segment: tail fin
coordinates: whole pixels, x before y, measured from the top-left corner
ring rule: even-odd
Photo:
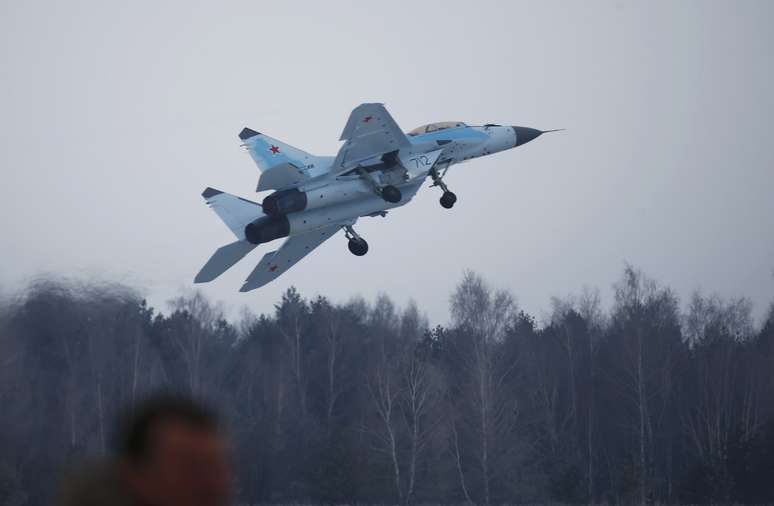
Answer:
[[[313,168],[318,157],[248,128],[245,128],[240,132],[239,137],[261,172],[264,172],[278,165],[288,163],[301,170]]]
[[[235,235],[239,240],[245,240],[244,228],[250,223],[264,214],[260,204],[208,187],[203,191],[202,195],[208,204]]]

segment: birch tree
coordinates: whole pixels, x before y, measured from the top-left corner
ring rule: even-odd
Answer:
[[[453,324],[468,337],[469,353],[461,363],[467,374],[468,382],[464,389],[465,402],[475,409],[471,425],[477,433],[477,454],[483,494],[483,503],[488,506],[491,501],[491,488],[493,475],[492,454],[503,449],[498,446],[498,437],[513,426],[513,411],[509,409],[508,396],[503,394],[504,382],[515,367],[515,362],[503,363],[496,354],[496,345],[501,343],[508,324],[514,317],[515,303],[511,294],[504,290],[493,291],[481,277],[471,272],[466,272],[451,298],[451,311]]]

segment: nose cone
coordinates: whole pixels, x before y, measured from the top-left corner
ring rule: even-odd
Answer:
[[[510,127],[513,129],[516,135],[516,142],[515,146],[519,146],[528,142],[540,136],[543,132],[534,128],[515,126]]]

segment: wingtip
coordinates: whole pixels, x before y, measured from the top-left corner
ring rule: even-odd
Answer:
[[[243,141],[255,136],[259,135],[260,133],[249,128],[245,127],[239,134],[239,138]]]
[[[208,199],[215,196],[223,193],[222,191],[215,189],[211,187],[207,187],[202,193],[201,195],[206,199]]]

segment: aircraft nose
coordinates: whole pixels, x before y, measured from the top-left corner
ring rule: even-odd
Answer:
[[[513,129],[516,136],[516,142],[515,147],[526,143],[540,136],[543,132],[540,130],[528,127],[512,126],[511,128]]]

